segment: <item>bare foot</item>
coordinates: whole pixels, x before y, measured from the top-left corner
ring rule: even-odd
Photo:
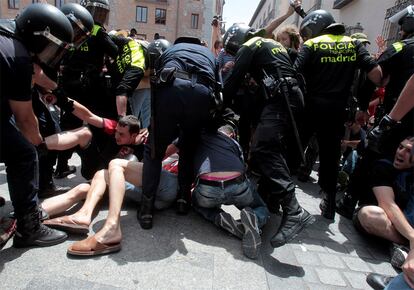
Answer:
[[[105,244],[117,243],[121,242],[122,238],[122,236],[121,229],[119,224],[111,224],[105,223],[104,227],[99,231],[95,234],[95,237],[98,242]]]
[[[89,226],[91,223],[91,219],[90,215],[85,214],[81,212],[77,212],[69,216],[71,220],[72,219],[76,224]]]

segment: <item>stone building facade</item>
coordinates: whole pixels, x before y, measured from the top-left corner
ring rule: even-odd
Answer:
[[[214,15],[221,15],[223,10],[224,0],[109,0],[111,7],[108,30],[117,29],[128,29],[135,28],[140,36],[148,40],[152,40],[157,32],[161,37],[172,41],[176,38],[182,36],[192,36],[209,41],[211,37],[211,22]],[[13,18],[26,6],[35,2],[44,2],[54,5],[58,7],[66,3],[74,2],[79,4],[80,0],[2,0],[0,3],[0,18]]]
[[[392,24],[388,21],[388,18],[409,5],[414,4],[414,0],[380,0],[370,1],[344,0],[311,0],[307,1],[303,1],[303,9],[308,12],[318,9],[324,9],[332,13],[337,22],[344,23],[347,29],[347,34],[351,34],[357,32],[364,32],[368,37],[371,43],[368,49],[374,53],[378,51],[375,42],[376,36],[381,35],[390,43],[396,40],[398,33],[398,25]],[[249,25],[258,28],[266,26],[271,20],[280,16],[287,11],[288,0],[261,0],[251,20]],[[301,22],[300,17],[295,14],[287,19],[284,24],[295,24],[299,26]]]

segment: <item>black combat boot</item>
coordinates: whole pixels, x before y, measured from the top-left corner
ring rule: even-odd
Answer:
[[[350,193],[346,192],[345,192],[344,196],[340,199],[336,205],[336,212],[341,215],[348,219],[352,220],[353,215],[357,202],[358,201],[354,199]]]
[[[180,188],[177,195],[176,206],[176,210],[177,214],[182,215],[187,215],[191,207],[191,191],[187,190],[180,190]]]
[[[321,215],[327,219],[332,220],[334,220],[335,216],[336,203],[335,198],[335,193],[328,193],[322,190],[320,192],[323,198],[319,206],[319,207],[321,211]]]
[[[271,239],[271,244],[273,248],[279,247],[287,243],[297,236],[298,233],[306,226],[311,224],[315,221],[315,217],[310,214],[304,209],[300,206],[296,198],[294,193],[290,193],[282,199],[281,203],[283,211],[283,215],[281,224],[277,232]]]
[[[140,208],[137,213],[137,218],[139,222],[142,229],[152,229],[153,217],[154,197],[148,197],[144,195],[142,195],[141,203]]]
[[[43,247],[52,246],[64,242],[67,238],[67,234],[63,232],[57,230],[51,229],[44,225],[40,221],[40,212],[38,207],[36,206],[21,217],[17,217],[17,228],[14,236],[13,245],[14,247],[19,248],[34,246],[38,246]]]

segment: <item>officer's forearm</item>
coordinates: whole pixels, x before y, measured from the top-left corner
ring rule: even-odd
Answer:
[[[117,96],[116,97],[116,103],[118,116],[124,116],[126,115],[127,107],[127,97],[124,95],[119,95]]]
[[[40,135],[38,123],[37,119],[34,114],[33,112],[29,112],[26,114],[26,118],[22,119],[20,119],[16,118],[16,124],[20,131],[27,140],[34,145],[39,145],[43,140],[42,136]]]
[[[414,108],[414,76],[410,76],[412,77],[408,80],[397,101],[393,108],[389,114],[389,115],[392,119],[396,121],[400,121],[405,115],[408,112]]]

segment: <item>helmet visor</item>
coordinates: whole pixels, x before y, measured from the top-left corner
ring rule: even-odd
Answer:
[[[90,35],[90,31],[82,24],[82,22],[71,13],[72,14],[65,15],[70,19],[74,33],[74,39],[72,43],[76,50],[77,49],[87,40]]]
[[[312,31],[309,27],[306,26],[304,27],[300,30],[300,34],[303,39],[303,40],[307,40],[312,38],[313,36],[312,37],[313,32]]]
[[[109,16],[109,10],[105,8],[102,6],[95,5],[93,6],[88,6],[87,8],[93,17],[94,21],[102,25],[106,25],[108,24]]]
[[[42,63],[52,68],[56,68],[60,62],[64,55],[68,50],[71,45],[60,40],[49,32],[48,29],[44,31],[39,31],[32,33],[35,35],[42,35],[50,41],[48,43],[42,51],[36,54],[38,60]]]

